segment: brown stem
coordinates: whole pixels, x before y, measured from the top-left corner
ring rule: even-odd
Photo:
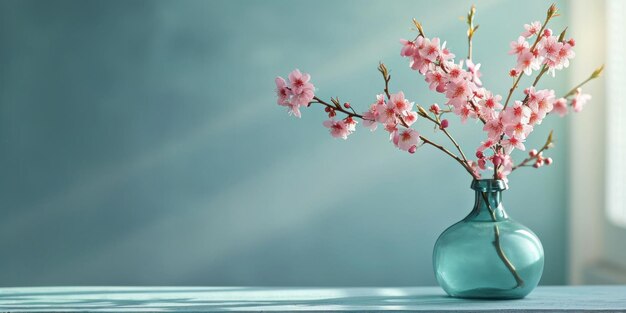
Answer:
[[[335,111],[339,111],[351,117],[355,117],[359,118],[363,120],[366,120],[363,116],[357,113],[353,110],[352,109],[353,112],[348,111],[340,107],[331,104],[321,99],[316,96],[315,95],[313,99],[316,101],[310,103],[319,103],[323,105],[331,108],[335,110]]]
[[[501,245],[499,228],[497,224],[494,224],[494,228],[495,238],[493,243],[496,249],[497,254],[514,277],[517,285],[513,288],[523,287],[524,283],[523,279],[521,277],[517,271],[515,267],[505,254]],[[491,216],[494,223],[498,221],[494,210],[491,205],[485,192],[481,192],[484,202],[486,203]]]
[[[438,126],[449,139],[453,144],[457,150],[460,154],[464,162],[469,166],[468,160],[467,159],[459,144],[458,143],[446,129],[441,127],[441,122],[431,117],[426,113],[423,114],[419,114],[422,116],[426,118]],[[422,112],[421,111],[425,112],[422,107],[422,110],[418,110],[418,111]]]
[[[466,163],[460,158],[441,145],[435,143],[425,137],[420,135],[420,139],[424,142],[431,145],[436,148],[447,154],[455,160],[464,167],[469,174],[473,177],[474,177],[474,173],[473,172],[467,163]]]

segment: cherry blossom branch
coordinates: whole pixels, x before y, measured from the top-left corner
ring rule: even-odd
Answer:
[[[599,67],[600,68],[595,69],[589,77],[585,80],[571,89],[570,91],[563,96],[563,98],[566,98],[576,93],[577,89],[581,87],[590,81],[596,78],[600,77],[604,69],[604,64]]]
[[[525,159],[517,165],[514,166],[511,171],[512,172],[521,167],[530,166],[527,163],[536,159],[540,157],[542,152],[553,147],[553,131],[550,131],[549,135],[545,143],[541,149],[532,155]]]
[[[529,50],[529,51],[533,52],[539,42],[543,36],[544,30],[549,21],[554,17],[557,16],[557,9],[555,4],[552,4],[548,10],[547,14],[546,19],[542,25],[533,44]],[[523,73],[519,73],[513,85],[509,90],[503,109],[506,109],[514,91],[516,90],[523,75]]]
[[[429,139],[421,135],[420,134],[420,139],[424,142],[438,149],[454,159],[456,161],[473,177],[475,177],[468,163],[441,145],[436,143]],[[346,110],[339,105],[333,101],[333,105],[321,99],[314,95],[314,100],[308,104],[318,103],[337,111],[341,112],[351,117],[358,118],[362,120],[370,120],[365,118],[361,115],[357,113],[351,112]],[[408,129],[410,126],[403,120],[402,116],[398,116],[402,126]]]
[[[315,101],[310,102],[309,105],[313,103],[318,103],[331,108],[334,110],[339,111],[351,117],[354,117],[359,118],[363,120],[370,120],[365,118],[361,115],[352,110],[353,112],[348,111],[336,103],[332,104],[330,104],[327,102],[321,99],[316,96],[312,97]]]
[[[473,172],[465,155],[457,141],[453,138],[445,128],[441,126],[441,122],[429,116],[428,114],[421,106],[417,105],[418,110],[418,114],[426,118],[432,122],[439,127],[450,140],[456,148],[460,154],[462,158],[462,160],[457,156],[453,154],[442,146],[435,144],[431,141],[422,136],[420,136],[424,142],[428,143],[432,145],[446,153],[460,162],[463,167],[473,176],[474,176]],[[378,69],[382,75],[385,83],[384,91],[388,99],[390,99],[389,87],[389,83],[391,78],[386,67],[384,63],[380,62]],[[399,115],[398,117],[401,123],[405,128],[409,128],[408,124],[404,121],[403,117]],[[420,34],[423,34],[423,30],[420,30]],[[415,23],[420,24],[415,21]]]

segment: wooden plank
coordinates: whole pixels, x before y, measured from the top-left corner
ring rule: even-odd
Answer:
[[[297,311],[320,312],[338,311],[345,312],[379,312],[388,311],[421,312],[532,312],[560,311],[593,312],[626,312],[626,286],[543,286],[538,288],[525,299],[517,300],[468,300],[452,298],[445,295],[439,287],[385,288],[269,288],[247,287],[48,287],[0,288],[0,311],[23,312],[84,312],[88,311],[109,312],[152,312],[157,311],[180,312],[209,312],[232,311],[265,312],[290,312]]]

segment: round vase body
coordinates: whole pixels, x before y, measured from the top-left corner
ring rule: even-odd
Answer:
[[[464,298],[512,299],[525,297],[536,287],[542,275],[544,263],[544,253],[540,240],[531,230],[509,218],[504,209],[501,199],[501,192],[508,188],[502,180],[474,180],[472,187],[476,192],[476,200],[473,211],[464,219],[445,230],[438,239],[434,247],[433,262],[436,278],[439,284],[450,296]]]

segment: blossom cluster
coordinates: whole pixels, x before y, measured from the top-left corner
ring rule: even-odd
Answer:
[[[514,149],[525,150],[524,141],[551,111],[563,116],[568,113],[568,100],[564,98],[555,98],[555,91],[550,89],[536,90],[534,85],[524,90],[525,99],[514,101],[513,105],[503,104],[501,95],[496,95],[482,86],[480,64],[475,64],[469,59],[455,63],[453,54],[445,47],[446,43],[440,44],[440,38],[429,39],[421,34],[414,40],[400,40],[403,46],[400,55],[410,60],[409,66],[424,76],[430,89],[444,95],[451,112],[459,116],[463,123],[468,119],[478,119],[484,123],[483,129],[487,134],[487,138],[477,149],[477,162],[469,162],[475,176],[480,176],[479,170],[500,169],[497,177],[504,180],[513,168],[513,162],[510,156]],[[551,29],[541,27],[539,21],[525,25],[525,30],[517,41],[511,43],[511,54],[517,54],[517,65],[509,74],[517,78],[522,73],[530,75],[534,69],[554,74],[555,70],[560,70],[569,66],[569,60],[575,56],[572,48],[575,44],[574,38],[567,41],[552,35]],[[590,96],[582,93],[579,88],[570,103],[576,113],[580,111]],[[526,39],[537,37],[532,47]],[[489,156],[485,156],[486,149],[494,152]],[[487,160],[493,166],[489,168]]]
[[[552,146],[551,138],[540,151],[531,150],[527,159],[516,166],[511,156],[513,150],[526,150],[525,141],[532,131],[552,112],[564,117],[572,106],[573,112],[580,112],[591,96],[583,93],[580,86],[599,75],[602,69],[596,70],[590,78],[559,98],[553,89],[536,89],[537,82],[546,73],[555,76],[555,72],[568,67],[570,59],[574,58],[575,39],[565,40],[565,30],[557,37],[545,24],[556,15],[556,7],[552,6],[548,11],[548,17],[543,26],[539,21],[524,25],[524,30],[516,41],[511,42],[509,54],[516,56],[516,65],[508,72],[515,82],[506,97],[492,92],[484,87],[481,79],[480,64],[475,64],[471,59],[471,41],[476,29],[469,20],[468,38],[470,42],[468,58],[455,62],[455,56],[438,37],[426,38],[420,24],[415,22],[419,32],[414,40],[401,39],[400,55],[409,59],[409,67],[424,76],[430,90],[442,94],[446,105],[442,108],[437,104],[430,105],[428,110],[408,100],[403,92],[390,93],[388,87],[390,77],[385,66],[381,62],[379,69],[385,81],[384,93],[376,95],[376,101],[370,105],[368,110],[359,115],[349,103],[342,104],[332,97],[330,103],[316,97],[308,74],[295,70],[289,74],[289,84],[281,77],[276,78],[276,89],[279,105],[287,107],[291,115],[301,117],[300,108],[315,103],[324,105],[329,118],[323,123],[333,137],[345,139],[356,130],[356,119],[362,119],[364,127],[374,131],[380,125],[388,132],[390,141],[401,150],[413,153],[423,143],[427,143],[444,152],[461,164],[474,178],[479,178],[482,171],[493,171],[495,179],[505,179],[515,169],[532,161],[535,167],[552,164],[552,159],[543,157],[542,152]],[[457,115],[464,124],[468,119],[482,123],[485,138],[476,149],[475,160],[467,159],[461,148],[448,131],[451,122],[443,116],[449,113]],[[459,154],[454,153],[422,136],[412,128],[419,117],[431,122],[451,140]],[[522,99],[512,99],[514,91],[518,86],[523,75],[532,75],[535,71],[537,76],[532,85],[524,89]],[[335,119],[338,113],[344,114],[345,118]]]
[[[278,77],[275,79],[278,105],[288,107],[289,113],[299,118],[301,117],[300,107],[304,106],[308,106],[314,97],[314,85],[308,81],[310,81],[310,75],[302,73],[297,69],[289,74],[289,84],[282,77]]]

